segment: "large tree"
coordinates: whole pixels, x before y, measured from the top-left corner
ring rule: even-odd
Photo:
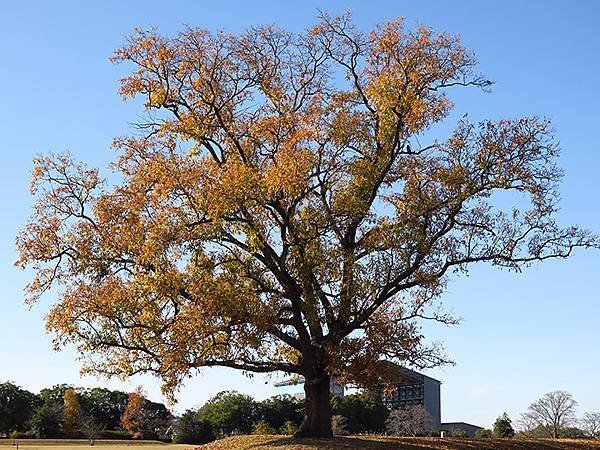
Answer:
[[[10,382],[5,382],[0,384],[0,432],[8,438],[13,430],[24,431],[27,429],[29,420],[40,403],[38,396]]]
[[[556,438],[560,437],[561,432],[567,428],[576,424],[575,411],[577,404],[571,394],[565,391],[558,390],[544,394],[541,398],[531,404],[526,412],[522,414],[521,421],[521,425],[525,433],[529,433],[533,431],[546,433],[547,437]]]
[[[79,422],[82,415],[82,411],[77,393],[74,388],[69,388],[64,391],[63,425],[63,431],[67,437],[76,437],[78,432]]]
[[[515,432],[512,426],[512,422],[506,412],[502,414],[504,415],[499,416],[495,422],[493,426],[493,437],[502,438],[511,438],[515,436]]]
[[[141,386],[133,391],[129,396],[126,408],[121,419],[121,427],[125,430],[134,438],[139,438],[143,437],[143,432],[145,428],[147,414],[146,416],[145,408],[147,400]]]
[[[124,98],[143,97],[148,114],[132,136],[114,140],[120,154],[114,165],[116,185],[105,182],[99,172],[62,155],[36,158],[32,186],[37,202],[31,219],[18,238],[19,266],[31,266],[38,273],[28,289],[31,302],[53,286],[61,287],[59,298],[47,318],[47,328],[56,333],[56,346],[75,342],[87,359],[86,369],[111,376],[153,371],[163,379],[168,393],[197,368],[223,366],[250,372],[282,372],[302,375],[305,379],[306,413],[301,435],[331,436],[330,376],[364,385],[382,370],[381,358],[426,368],[447,361],[436,345],[425,343],[417,321],[420,317],[453,324],[454,319],[437,306],[449,275],[480,261],[517,271],[530,262],[571,255],[574,248],[594,245],[592,235],[575,227],[561,228],[555,221],[561,172],[555,163],[559,151],[549,121],[533,117],[469,123],[464,118],[447,140],[426,142],[431,127],[449,115],[452,105],[446,93],[449,89],[468,86],[486,88],[491,84],[476,71],[476,60],[455,37],[424,28],[406,29],[400,19],[383,23],[367,34],[354,27],[349,16],[323,17],[305,33],[295,34],[268,25],[237,35],[190,28],[173,37],[137,30],[113,58],[134,68],[122,81],[121,92]],[[513,196],[495,196],[496,191],[513,192]]]
[[[254,423],[260,419],[260,414],[258,405],[252,397],[233,391],[223,391],[208,400],[202,407],[198,409],[198,417],[202,420],[208,421],[211,424],[213,431],[221,437],[234,434],[249,434],[252,430]]]

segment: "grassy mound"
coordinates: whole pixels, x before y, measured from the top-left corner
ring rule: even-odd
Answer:
[[[377,436],[363,436],[329,439],[297,439],[285,436],[236,436],[223,439],[198,447],[197,450],[257,450],[266,449],[289,450],[346,450],[350,449],[363,450],[600,450],[600,440],[546,440],[488,439],[436,438],[408,438]]]

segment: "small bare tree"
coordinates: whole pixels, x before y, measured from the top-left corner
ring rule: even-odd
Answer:
[[[537,422],[529,412],[524,412],[526,413],[522,413],[517,423],[518,429],[519,432],[529,437],[532,437],[532,435],[537,426]]]
[[[425,434],[433,429],[433,420],[431,416],[422,405],[414,405],[404,408],[395,409],[391,412],[386,423],[386,429],[390,434],[404,436],[417,436]]]
[[[104,424],[91,415],[86,413],[81,413],[78,418],[78,423],[80,431],[82,432],[89,441],[92,446],[95,444],[95,441],[99,436],[102,431],[105,427]]]
[[[580,426],[590,437],[595,438],[600,438],[600,412],[589,412],[584,415],[580,421]]]
[[[541,398],[530,405],[527,412],[522,415],[520,422],[522,429],[526,433],[536,430],[543,430],[552,438],[559,438],[560,430],[570,425],[573,425],[576,421],[574,412],[577,405],[571,394],[565,391],[558,390],[546,394]]]

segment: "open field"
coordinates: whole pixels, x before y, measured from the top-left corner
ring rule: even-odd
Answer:
[[[92,448],[86,441],[76,440],[20,440],[18,449],[27,450],[57,450],[61,449],[74,450],[89,450],[99,446],[112,450],[133,450],[137,448],[145,450],[253,450],[269,449],[282,450],[600,450],[600,440],[537,440],[491,439],[478,440],[474,439],[444,438],[401,438],[378,436],[362,436],[321,440],[309,439],[297,439],[285,436],[238,436],[220,440],[202,446],[166,444],[153,441],[113,441],[99,440]],[[0,439],[0,450],[16,449],[12,440]]]
[[[97,440],[94,446],[90,446],[87,440],[61,440],[49,439],[45,440],[41,439],[18,440],[18,450],[56,450],[65,448],[69,450],[89,450],[98,447],[110,448],[110,450],[131,450],[138,448],[141,450],[191,450],[197,446],[189,445],[184,445],[166,444],[156,441],[127,441],[105,440]],[[14,450],[17,448],[12,439],[0,439],[0,450],[6,450],[10,449]]]
[[[401,450],[600,450],[600,440],[525,440],[503,439],[487,439],[483,440],[451,438],[398,438],[378,436],[367,436],[340,438],[325,440],[295,439],[291,437],[273,436],[238,436],[217,441],[198,447],[198,450],[258,450],[265,449],[288,450]]]

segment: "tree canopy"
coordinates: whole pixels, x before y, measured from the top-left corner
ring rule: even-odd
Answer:
[[[6,436],[10,436],[10,432],[16,430],[23,431],[27,423],[32,416],[34,411],[40,402],[36,395],[10,382],[5,382],[0,384],[0,429]]]
[[[250,434],[253,428],[254,423],[260,419],[258,406],[252,397],[233,391],[224,391],[209,399],[198,411],[198,416],[201,420],[205,420],[210,423],[214,432],[220,436],[224,436],[234,434]]]
[[[174,442],[180,444],[203,444],[214,440],[214,436],[211,423],[198,417],[197,411],[193,410],[187,410],[177,421],[175,425],[175,432]]]
[[[90,388],[92,389],[83,390],[81,394],[80,399],[83,409],[100,422],[109,430],[115,430],[119,428],[121,418],[124,413],[128,400],[128,394],[120,391],[114,391],[104,388]]]
[[[59,287],[59,298],[47,318],[46,327],[55,334],[57,348],[74,342],[85,359],[85,370],[107,375],[158,374],[171,394],[186,376],[203,367],[224,366],[251,372],[285,372],[306,377],[307,411],[303,434],[330,436],[329,378],[366,385],[382,375],[381,358],[428,368],[449,361],[437,345],[425,342],[417,319],[456,323],[437,303],[451,273],[465,272],[470,263],[484,262],[517,271],[530,262],[571,255],[574,248],[595,245],[595,237],[585,230],[556,224],[561,171],[555,162],[559,152],[549,120],[529,117],[472,123],[463,118],[447,139],[422,144],[430,127],[447,117],[452,107],[447,90],[469,86],[487,89],[491,83],[476,70],[476,58],[460,44],[459,38],[422,27],[407,29],[401,19],[389,20],[367,33],[355,28],[349,15],[324,16],[306,32],[297,34],[271,26],[255,27],[240,35],[189,28],[172,37],[138,29],[112,59],[133,69],[121,82],[123,98],[143,97],[147,116],[132,136],[115,139],[119,155],[113,165],[115,184],[107,183],[100,172],[64,154],[36,158],[31,189],[37,200],[32,217],[17,238],[20,266],[31,266],[37,274],[27,289],[31,303],[53,286]],[[495,192],[513,192],[517,201],[509,204],[495,201]]]
[[[388,418],[389,412],[379,395],[369,392],[355,393],[341,397],[336,396],[332,400],[332,406],[333,414],[341,416],[347,419],[346,427],[348,432],[354,435],[364,433],[380,433],[385,431],[386,419]]]
[[[508,413],[503,413],[503,415],[499,416],[496,420],[493,425],[493,436],[499,438],[511,438],[515,436],[515,432],[512,426],[512,421],[507,414]]]
[[[528,408],[527,412],[523,413],[520,421],[522,430],[526,434],[541,434],[553,438],[561,437],[561,433],[569,430],[573,431],[573,427],[576,423],[575,412],[578,403],[568,391],[556,390],[545,394],[539,399],[531,404]]]
[[[147,400],[141,387],[139,387],[129,394],[126,408],[121,419],[121,426],[135,438],[141,438],[146,427],[146,414],[145,407],[147,403]]]
[[[82,415],[82,409],[75,389],[69,388],[64,391],[63,423],[63,432],[69,437],[74,437]]]

